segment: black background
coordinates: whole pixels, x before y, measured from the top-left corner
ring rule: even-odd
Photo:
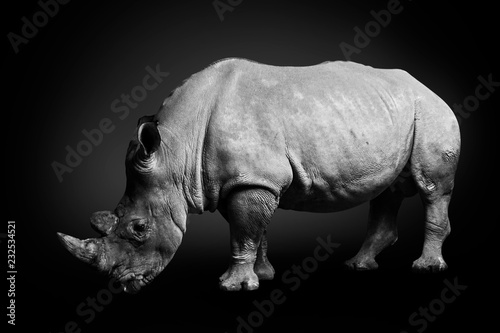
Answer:
[[[240,57],[275,65],[310,65],[329,60],[346,60],[339,46],[342,41],[354,45],[354,27],[364,28],[373,18],[369,12],[385,9],[388,1],[245,1],[226,13],[222,22],[210,1],[187,2],[145,1],[75,1],[60,6],[58,13],[15,53],[6,36],[10,31],[20,35],[23,15],[30,19],[40,8],[36,1],[3,4],[4,58],[3,126],[5,130],[3,162],[7,180],[4,225],[10,220],[16,220],[16,328],[35,327],[37,331],[62,332],[67,322],[74,321],[82,332],[161,330],[167,332],[197,331],[212,332],[236,332],[238,316],[245,318],[256,309],[252,301],[263,302],[275,288],[283,291],[287,299],[254,331],[320,332],[417,331],[407,320],[411,314],[440,296],[446,279],[468,286],[424,332],[441,332],[470,327],[483,332],[494,321],[497,283],[494,222],[498,220],[493,200],[498,182],[494,163],[497,126],[493,118],[498,109],[498,91],[480,103],[479,107],[461,122],[462,151],[450,213],[452,231],[443,249],[450,270],[429,276],[410,272],[411,262],[420,256],[423,239],[423,212],[418,196],[405,201],[399,215],[399,241],[379,256],[380,269],[376,272],[356,273],[343,270],[341,263],[356,253],[364,238],[368,204],[336,214],[312,214],[278,210],[269,228],[269,256],[277,272],[274,282],[263,282],[256,292],[225,293],[218,290],[218,277],[225,271],[229,254],[229,228],[219,213],[191,216],[184,242],[165,271],[138,295],[117,294],[89,324],[75,312],[78,305],[107,287],[109,280],[69,255],[56,240],[57,230],[82,238],[93,237],[88,218],[93,211],[113,209],[124,191],[125,179],[123,160],[128,143],[140,115],[154,114],[167,94],[189,76],[221,58]],[[498,57],[495,9],[485,1],[439,3],[413,0],[401,1],[402,11],[350,60],[378,67],[405,69],[444,99],[450,106],[473,94],[481,76],[500,82],[500,76],[493,68]],[[54,161],[64,163],[67,144],[74,149],[83,138],[82,130],[95,129],[103,118],[110,118],[115,127],[71,173],[65,173],[60,183],[51,166]],[[111,111],[111,102],[141,83],[147,66],[171,73],[124,120]],[[292,292],[281,274],[313,254],[317,237],[328,237],[342,245]]]

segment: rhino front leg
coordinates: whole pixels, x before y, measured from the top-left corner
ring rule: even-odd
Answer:
[[[277,206],[277,200],[273,194],[263,189],[242,189],[233,192],[226,201],[226,205],[220,209],[221,213],[228,221],[230,226],[231,250],[231,260],[230,265],[226,272],[220,277],[220,285],[221,289],[230,291],[245,290],[254,290],[258,288],[259,284],[259,280],[258,276],[254,271],[254,266],[258,257],[259,249],[265,229],[269,222]]]
[[[254,271],[257,275],[260,280],[272,280],[274,277],[275,271],[273,267],[269,261],[267,255],[267,247],[268,249],[267,240],[267,231],[265,230],[262,236],[261,241],[259,247],[257,251],[257,256],[256,261],[254,265]]]

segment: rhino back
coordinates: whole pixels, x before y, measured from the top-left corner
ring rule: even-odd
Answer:
[[[332,211],[346,208],[368,200],[386,188],[399,174],[409,157],[413,135],[414,101],[423,86],[403,71],[374,69],[370,67],[347,62],[336,62],[307,67],[276,67],[234,59],[217,64],[219,95],[212,109],[205,139],[203,162],[205,195],[215,204],[237,186],[257,186],[266,188],[280,198],[280,208],[315,211]]]

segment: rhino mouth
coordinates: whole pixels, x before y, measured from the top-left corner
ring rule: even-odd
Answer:
[[[157,273],[153,272],[149,272],[145,274],[133,273],[124,274],[116,279],[122,284],[122,286],[124,291],[130,294],[135,294],[141,290],[144,287],[151,283],[152,280],[156,277]]]

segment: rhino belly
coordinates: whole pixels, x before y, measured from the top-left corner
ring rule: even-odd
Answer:
[[[336,141],[331,137],[328,143],[316,137],[316,141],[305,145],[299,144],[295,148],[289,148],[287,156],[293,176],[289,186],[282,192],[279,208],[315,212],[330,212],[342,210],[361,204],[374,198],[391,185],[400,173],[410,158],[413,127],[408,126],[404,136],[400,130],[392,132],[388,130],[367,136],[348,135],[348,137],[336,136]]]
[[[294,172],[294,178],[288,189],[281,195],[279,208],[299,211],[318,212],[332,212],[344,210],[359,205],[376,197],[394,181],[399,174],[404,164],[396,169],[389,168],[384,170],[379,170],[364,177],[347,181],[340,175],[334,175],[304,174],[300,176]]]

